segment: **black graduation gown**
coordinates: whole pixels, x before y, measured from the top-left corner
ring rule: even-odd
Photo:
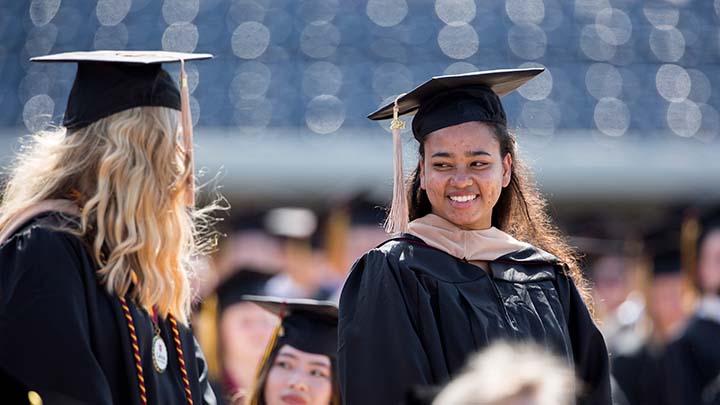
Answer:
[[[469,355],[484,348],[495,340],[534,341],[550,348],[573,364],[587,388],[581,404],[610,404],[609,360],[605,343],[573,283],[557,260],[547,253],[534,249],[517,251],[489,263],[488,274],[476,266],[429,246],[413,235],[405,234],[368,252],[356,262],[343,289],[339,310],[338,363],[341,389],[345,404],[397,404],[402,402],[410,389],[415,386],[444,384],[462,369]]]
[[[96,278],[96,266],[80,239],[70,234],[50,229],[50,225],[59,223],[60,219],[55,214],[45,214],[32,219],[0,247],[0,364],[10,373],[29,387],[39,392],[46,404],[140,404],[140,394],[128,327],[119,299],[108,294]],[[149,404],[185,404],[186,398],[171,330],[168,320],[160,320],[161,335],[167,346],[169,359],[167,369],[161,374],[154,369],[151,352],[151,344],[154,332],[150,315],[128,300],[139,342]],[[194,404],[214,403],[214,395],[207,382],[207,369],[202,353],[189,328],[178,325]]]
[[[670,392],[668,404],[703,404],[703,394],[707,392],[708,397],[712,396],[712,384],[720,375],[720,348],[717,343],[720,338],[720,322],[695,316],[693,317],[680,337],[668,345],[665,354],[665,362]]]

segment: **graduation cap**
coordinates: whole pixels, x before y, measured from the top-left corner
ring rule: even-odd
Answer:
[[[307,299],[289,299],[274,297],[246,296],[245,300],[256,304],[280,317],[281,322],[269,344],[260,366],[265,363],[273,350],[287,344],[298,350],[316,354],[327,355],[334,364],[337,348],[337,334],[338,312],[337,306],[333,302]]]
[[[261,295],[268,280],[274,276],[274,274],[253,269],[244,268],[238,271],[219,285],[216,291],[218,303],[218,309],[221,313],[230,306],[234,304],[246,301],[245,296],[252,295]]]
[[[507,125],[507,119],[500,98],[516,89],[545,70],[542,68],[526,68],[483,71],[454,75],[436,76],[407,93],[399,96],[393,102],[383,106],[367,116],[372,120],[380,120],[392,118],[391,128],[393,133],[394,155],[394,185],[392,205],[386,224],[388,232],[404,232],[407,226],[408,218],[407,200],[405,195],[400,132],[406,125],[399,119],[400,115],[415,113],[412,125],[413,136],[421,143],[428,134],[437,130],[466,122],[477,121]]]
[[[192,165],[192,122],[190,114],[189,95],[184,66],[185,61],[213,58],[211,54],[200,54],[158,51],[93,51],[89,52],[70,52],[31,58],[33,62],[55,63],[62,62],[73,62],[79,65],[68,99],[62,125],[71,131],[83,128],[98,120],[128,109],[143,106],[163,106],[181,111],[180,118],[183,130],[183,141],[189,164]],[[163,70],[161,63],[181,62],[180,90],[167,71]],[[194,205],[194,187],[188,194],[188,205]]]

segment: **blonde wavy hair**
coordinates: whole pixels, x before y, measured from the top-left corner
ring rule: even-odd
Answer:
[[[128,294],[145,309],[156,308],[161,316],[171,313],[183,323],[188,323],[191,303],[190,272],[189,260],[192,256],[206,252],[215,246],[215,235],[210,232],[211,212],[218,207],[214,203],[200,209],[186,207],[186,197],[192,177],[190,165],[179,139],[178,111],[165,107],[137,107],[114,114],[75,131],[67,131],[61,128],[32,135],[21,150],[10,169],[0,205],[0,230],[27,207],[45,200],[66,199],[75,194],[81,213],[79,224],[62,228],[86,241],[99,268],[97,272],[100,282],[111,295],[124,296]]]

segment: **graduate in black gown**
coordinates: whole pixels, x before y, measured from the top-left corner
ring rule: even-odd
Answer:
[[[717,343],[720,333],[720,217],[711,217],[705,221],[698,243],[697,267],[697,282],[701,295],[695,312],[681,335],[668,345],[665,355],[666,369],[668,373],[667,385],[670,390],[668,405],[716,403],[719,398],[717,382],[720,375],[720,348]]]
[[[563,358],[576,372],[583,385],[580,404],[611,404],[607,346],[586,305],[589,295],[574,255],[544,212],[544,203],[516,154],[515,137],[508,132],[507,119],[499,98],[541,73],[543,69],[518,69],[439,77],[431,80],[370,115],[370,119],[384,119],[415,111],[411,132],[420,143],[418,167],[409,179],[407,194],[403,188],[399,119],[392,122],[395,145],[395,190],[388,223],[390,231],[400,233],[361,257],[354,265],[342,293],[340,303],[338,364],[343,398],[346,404],[401,404],[412,387],[441,385],[460,372],[470,355],[497,340],[534,341]]]
[[[37,134],[17,157],[9,173],[0,208],[0,364],[12,376],[42,396],[44,404],[215,404],[214,395],[208,384],[205,362],[188,323],[191,300],[188,259],[201,245],[194,199],[191,121],[189,115],[187,86],[183,76],[180,90],[161,63],[208,58],[212,55],[159,52],[131,52],[97,51],[53,55],[34,59],[39,62],[78,62],[78,69],[67,104],[62,129]]]
[[[250,405],[342,405],[338,383],[336,353],[337,349],[337,326],[338,316],[337,307],[333,302],[308,299],[288,299],[276,297],[246,296],[247,301],[255,303],[279,317],[281,321],[267,347],[259,368],[256,380],[245,404]]]

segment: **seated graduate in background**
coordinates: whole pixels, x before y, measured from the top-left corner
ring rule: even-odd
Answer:
[[[343,398],[346,404],[400,404],[412,387],[444,384],[464,368],[469,356],[499,339],[536,342],[560,355],[575,369],[583,387],[580,404],[610,404],[609,360],[605,343],[588,310],[590,296],[574,253],[544,211],[545,204],[516,152],[515,136],[511,134],[500,98],[542,72],[542,69],[513,69],[434,78],[369,116],[373,119],[383,119],[416,111],[411,132],[419,143],[420,162],[408,181],[409,189],[405,194],[401,160],[399,119],[392,124],[395,147],[395,190],[389,218],[390,231],[402,232],[357,260],[342,292],[340,304],[338,365]]]
[[[720,348],[717,343],[720,333],[720,215],[716,214],[702,223],[702,230],[697,245],[697,286],[701,295],[695,312],[681,335],[668,345],[665,356],[667,369],[669,377],[667,385],[671,391],[669,404],[692,404],[711,403],[717,399],[717,380],[720,375]]]
[[[253,388],[245,403],[249,405],[280,405],[293,404],[316,405],[342,405],[337,378],[336,356],[337,346],[337,307],[331,302],[306,299],[287,299],[272,297],[256,297],[248,296],[246,299],[257,304],[280,317],[281,321],[267,347]]]
[[[267,281],[274,273],[243,267],[217,287],[217,357],[219,365],[217,380],[211,379],[215,393],[224,404],[242,404],[255,378],[258,366],[268,343],[278,322],[277,318],[254,303],[246,300],[244,295],[262,295]],[[220,388],[216,385],[216,381],[220,383]]]
[[[189,276],[189,257],[200,252],[209,240],[199,237],[200,222],[207,226],[205,212],[195,208],[191,124],[187,83],[181,72],[181,90],[160,63],[208,58],[212,55],[130,51],[97,51],[53,55],[34,59],[40,62],[78,62],[78,67],[61,129],[36,134],[12,165],[0,208],[0,364],[13,376],[41,395],[45,404],[150,404],[215,403],[215,397],[209,386],[205,361],[189,327],[191,295]]]

